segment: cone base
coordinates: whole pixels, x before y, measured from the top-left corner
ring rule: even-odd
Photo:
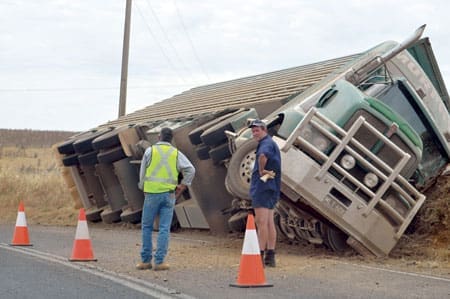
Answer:
[[[11,243],[7,245],[12,246],[33,246],[33,244],[26,244],[14,243],[16,244]]]
[[[73,250],[72,251],[72,255],[70,256],[69,261],[95,261],[95,260],[92,248],[91,240],[89,239],[76,239],[74,242]]]
[[[234,284],[229,284],[230,287],[247,288],[252,288],[269,287],[273,287],[273,284],[269,284],[265,283],[266,284],[252,285],[236,284],[238,283]]]
[[[97,259],[77,259],[69,258],[68,260],[72,262],[89,262],[94,261],[92,262],[97,262]]]

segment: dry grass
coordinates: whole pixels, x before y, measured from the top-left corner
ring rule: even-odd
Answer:
[[[435,185],[428,190],[425,194],[427,198],[413,222],[414,233],[403,238],[394,251],[393,255],[409,256],[414,257],[427,257],[445,263],[450,266],[450,176],[441,176],[437,181]]]
[[[25,205],[25,211],[28,222],[32,224],[61,225],[76,225],[77,220],[77,212],[74,208],[73,201],[68,192],[53,154],[52,149],[48,148],[30,148],[2,147],[0,159],[0,200],[1,212],[0,223],[14,223],[17,216],[17,210],[19,201],[23,201]]]

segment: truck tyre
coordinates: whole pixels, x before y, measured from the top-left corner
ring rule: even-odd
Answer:
[[[251,139],[243,143],[232,156],[228,167],[226,179],[226,185],[230,190],[232,194],[242,199],[250,199],[249,191],[250,189],[250,182],[253,169],[256,157],[257,140]]]
[[[227,135],[226,137],[225,130],[234,132],[245,126],[248,118],[257,118],[258,116],[255,110],[253,108],[251,109],[241,110],[237,113],[230,116],[213,126],[204,131],[201,135],[202,142],[212,147],[219,145],[223,143],[227,140]]]
[[[340,230],[334,227],[331,227],[323,223],[321,227],[322,231],[322,235],[325,245],[332,250],[337,253],[343,253],[348,250],[350,248],[346,241],[348,238],[348,236]]]
[[[203,143],[212,147],[213,147],[222,143],[226,141],[227,140],[227,136],[225,134],[225,130],[231,131],[235,131],[234,130],[229,119],[226,119],[222,121],[211,127],[205,131],[201,134],[201,139]]]
[[[129,126],[123,126],[115,129],[96,138],[92,141],[92,147],[97,150],[99,150],[109,148],[116,146],[120,144],[118,133],[131,127],[133,127],[131,125]]]
[[[195,129],[190,132],[188,136],[190,140],[193,145],[198,145],[202,143],[202,141],[201,136],[204,131],[227,118],[232,116],[239,112],[241,110],[236,110],[234,111],[228,112],[225,114],[215,118],[201,125]]]
[[[229,149],[229,145],[228,142],[213,148],[209,151],[209,155],[215,164],[219,164],[222,160],[229,158],[231,155],[231,153]]]
[[[244,232],[246,227],[246,220],[248,215],[248,211],[240,211],[232,215],[228,220],[228,225],[229,229],[233,232]]]
[[[78,154],[73,154],[66,156],[62,158],[63,165],[68,167],[70,166],[79,165]]]
[[[94,151],[79,155],[78,157],[80,165],[84,165],[88,166],[90,165],[94,165],[98,163],[98,161],[97,157],[98,151]]]
[[[117,147],[110,149],[102,151],[97,155],[98,161],[100,163],[106,164],[110,163],[126,158],[126,156],[121,146],[117,146]]]
[[[296,235],[294,229],[288,226],[285,220],[286,214],[282,211],[277,210],[279,209],[275,209],[274,214],[274,221],[277,232],[277,239],[281,241],[285,241],[294,242],[296,238]]]
[[[75,141],[73,144],[75,151],[76,152],[82,154],[83,154],[91,151],[95,149],[92,146],[92,141],[96,138],[102,135],[111,130],[111,128],[107,128],[109,129],[103,129],[96,132],[88,135]]]
[[[75,150],[73,146],[74,141],[76,141],[75,139],[71,139],[64,142],[57,147],[58,152],[61,154],[63,154],[70,155],[75,153]]]
[[[206,130],[212,121],[210,121],[205,124],[191,131],[188,135],[190,142],[194,145],[198,145],[202,143],[201,137],[200,137],[202,133]]]
[[[212,149],[208,146],[203,144],[200,144],[196,149],[196,153],[198,158],[201,160],[206,160],[210,158],[209,151]]]

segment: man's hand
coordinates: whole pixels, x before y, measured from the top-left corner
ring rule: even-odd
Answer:
[[[273,179],[274,179],[276,174],[275,173],[274,171],[270,170],[271,171],[266,170],[262,170],[263,174],[264,175],[260,176],[261,181],[265,182],[264,183],[268,181],[266,180]]]
[[[178,198],[180,195],[181,197],[181,195],[187,187],[187,186],[183,184],[178,184],[180,185],[177,185],[175,192],[175,198]]]

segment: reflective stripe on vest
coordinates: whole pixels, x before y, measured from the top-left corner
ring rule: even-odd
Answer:
[[[178,155],[178,150],[172,146],[164,144],[152,145],[152,153],[150,165],[147,167],[144,182],[144,193],[160,193],[174,191],[177,185],[178,181],[177,159]]]

